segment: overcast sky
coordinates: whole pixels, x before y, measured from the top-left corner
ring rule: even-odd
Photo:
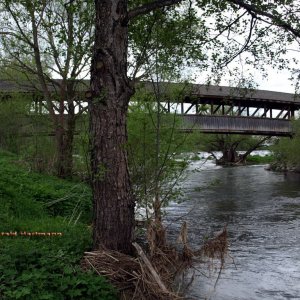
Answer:
[[[259,89],[274,91],[282,92],[293,93],[295,92],[295,88],[292,84],[292,83],[289,79],[290,75],[290,71],[277,71],[270,68],[269,74],[267,79],[262,80],[258,82],[260,86],[259,85]]]

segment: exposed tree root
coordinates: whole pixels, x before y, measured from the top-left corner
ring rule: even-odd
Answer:
[[[227,251],[227,231],[225,226],[223,231],[214,238],[205,243],[199,251],[193,251],[189,246],[187,240],[187,226],[185,222],[181,229],[180,235],[178,239],[183,245],[182,251],[178,251],[175,247],[171,247],[166,244],[165,237],[165,231],[162,225],[153,221],[149,226],[147,235],[148,239],[149,251],[147,255],[141,247],[136,243],[133,244],[136,250],[136,257],[129,256],[115,251],[102,250],[91,252],[86,252],[82,264],[83,269],[87,270],[91,269],[100,275],[106,276],[117,288],[120,292],[120,298],[124,300],[135,299],[153,299],[170,300],[183,299],[179,293],[172,290],[172,286],[177,275],[188,267],[192,265],[194,257],[205,256],[212,258],[220,258],[222,266],[223,267],[225,255]]]

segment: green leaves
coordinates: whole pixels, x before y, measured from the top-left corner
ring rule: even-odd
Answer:
[[[128,125],[129,139],[127,147],[129,155],[129,164],[134,191],[138,207],[142,207],[148,209],[153,207],[153,200],[159,191],[161,203],[162,207],[167,205],[170,200],[180,201],[181,191],[179,184],[184,177],[186,169],[188,165],[186,159],[178,160],[178,154],[184,151],[191,151],[194,141],[195,134],[184,134],[178,130],[181,125],[180,121],[175,114],[165,114],[160,107],[160,122],[158,122],[158,111],[155,97],[148,94],[145,90],[141,89],[134,97],[130,112],[128,119]],[[168,97],[172,99],[180,98],[181,91],[187,88],[183,83],[177,90],[169,90]],[[161,105],[164,105],[162,98]],[[163,95],[157,96],[163,98]]]
[[[300,151],[299,153],[300,145],[300,119],[298,119],[293,122],[293,127],[294,135],[292,139],[288,138],[280,138],[277,142],[272,148],[276,160],[279,164],[283,164],[287,167],[295,168],[299,168],[300,166]]]

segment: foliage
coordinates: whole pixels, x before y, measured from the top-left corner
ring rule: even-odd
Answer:
[[[14,100],[10,99],[6,99],[3,97],[0,102],[0,108],[1,106],[0,115],[0,143],[1,147],[8,150],[13,152],[18,153],[19,151],[18,139],[21,133],[22,129],[24,125],[24,112],[29,111],[30,103],[29,99],[25,99],[20,95],[15,94],[13,97]]]
[[[172,74],[172,78],[185,77],[185,75],[182,71],[183,67],[188,67],[192,65],[204,70],[207,66],[206,65],[207,54],[202,45],[207,41],[208,28],[205,24],[205,20],[197,17],[197,8],[190,3],[183,1],[180,7],[172,6],[155,10],[151,13],[146,15],[140,16],[132,21],[129,26],[129,52],[130,50],[129,60],[130,64],[129,69],[131,77],[136,78],[150,80],[153,74],[159,74],[163,78]],[[148,1],[129,1],[129,6],[133,8],[140,4],[146,3]]]
[[[85,226],[81,225],[72,226],[64,224],[61,220],[52,218],[48,219],[44,217],[42,221],[33,220],[29,222],[23,219],[17,227],[16,224],[10,223],[10,230],[18,230],[19,226],[28,231],[49,232],[62,232],[65,234],[61,237],[0,237],[1,252],[0,259],[0,295],[1,299],[116,299],[116,294],[103,277],[95,275],[91,272],[86,273],[81,270],[79,266],[79,262],[83,251],[87,249],[91,242],[90,233]],[[42,223],[46,222],[46,226]]]
[[[89,64],[88,59],[90,55],[90,49],[93,39],[92,18],[88,15],[94,10],[91,1],[79,2],[71,2],[66,6],[64,1],[58,0],[48,2],[46,1],[0,1],[1,7],[1,23],[3,28],[5,28],[5,33],[1,35],[2,47],[6,51],[1,60],[13,69],[23,73],[28,81],[33,84],[37,76],[44,76],[44,80],[51,82],[49,75],[50,71],[64,78],[71,77],[75,79],[81,71],[85,71]]]
[[[55,146],[54,165],[57,175],[63,178],[70,178],[72,174],[73,141],[75,132],[76,120],[76,114],[82,113],[85,109],[81,106],[75,107],[75,101],[82,97],[77,93],[87,88],[82,80],[90,68],[91,47],[94,38],[93,29],[93,20],[90,16],[94,7],[92,1],[66,2],[61,0],[49,1],[20,1],[0,0],[0,23],[5,30],[0,35],[1,47],[3,51],[0,61],[7,75],[20,74],[27,80],[18,81],[19,76],[11,78],[20,85],[31,88],[40,93],[40,97],[36,104],[39,108],[36,113],[41,114],[40,110],[45,110],[52,124],[53,131],[52,133]]]
[[[23,156],[24,158],[33,170],[51,173],[53,172],[53,165],[55,149],[53,145],[53,137],[47,135],[53,130],[48,115],[37,115],[33,113],[33,108],[32,95],[24,93],[11,92],[8,98],[4,97],[0,103],[0,144],[1,148],[13,153]]]
[[[280,138],[275,144],[272,148],[275,158],[277,162],[288,166],[299,166],[300,164],[300,150],[299,152],[300,146],[300,119],[298,119],[293,122],[293,128],[294,134],[292,138]]]
[[[91,246],[91,232],[89,227],[71,216],[78,201],[84,202],[79,205],[81,212],[81,220],[90,222],[90,205],[91,199],[89,190],[83,197],[80,193],[87,189],[84,185],[65,181],[52,177],[34,173],[25,169],[21,161],[13,154],[1,150],[0,155],[0,196],[1,200],[0,213],[0,232],[17,232],[18,236],[0,236],[0,299],[105,299],[109,300],[117,299],[116,293],[104,278],[89,272],[83,272],[79,266],[83,252],[88,250]],[[61,232],[63,236],[21,236],[20,232]],[[64,201],[55,201],[63,197]],[[49,206],[51,202],[55,202]]]
[[[116,294],[103,277],[96,276],[90,272],[82,272],[78,264],[83,252],[91,242],[89,231],[81,225],[74,227],[67,226],[62,223],[51,218],[51,225],[45,230],[57,231],[67,233],[62,237],[30,237],[0,237],[1,252],[0,261],[0,282],[1,280],[0,293],[1,299],[116,299]],[[43,231],[46,227],[40,222],[32,221],[31,224],[23,220],[22,227],[30,231]],[[47,218],[42,220],[47,222]]]
[[[201,137],[201,143],[200,147],[202,151],[212,152],[213,151],[222,151],[222,150],[227,148],[234,147],[235,152],[236,151],[244,151],[251,148],[258,143],[261,139],[261,137],[252,136],[248,135],[228,134],[202,134]]]
[[[153,200],[158,188],[160,191],[161,206],[167,205],[170,200],[179,200],[181,194],[179,186],[179,182],[184,178],[185,170],[188,165],[188,158],[177,159],[178,155],[185,151],[191,151],[194,147],[195,143],[198,138],[198,133],[184,133],[180,131],[181,121],[175,114],[166,114],[161,111],[159,112],[152,96],[141,90],[133,99],[133,104],[130,108],[130,113],[128,117],[128,130],[129,134],[128,147],[130,169],[134,192],[139,207],[143,207],[149,209],[153,209]],[[158,128],[157,114],[160,113],[160,124]],[[159,149],[157,146],[157,135],[159,135]]]

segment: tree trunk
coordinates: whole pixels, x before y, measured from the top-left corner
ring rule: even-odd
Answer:
[[[262,146],[262,144],[266,142],[268,140],[272,138],[270,137],[264,137],[251,147],[243,154],[239,155],[238,160],[239,158],[239,163],[245,163],[247,158],[251,153],[257,149]]]
[[[74,101],[75,96],[74,85],[68,83],[66,79],[64,79],[60,91],[60,97],[59,114],[57,117],[55,127],[56,125],[56,137],[57,149],[56,172],[58,177],[63,178],[71,178],[73,171],[73,152],[74,144],[73,146],[74,139],[76,119]],[[67,101],[67,113],[65,110],[65,104]]]
[[[238,156],[237,151],[230,146],[229,145],[228,149],[223,150],[223,156],[222,158],[225,163],[235,163],[237,160]]]
[[[104,0],[95,0],[96,12],[96,28],[95,41],[91,71],[91,92],[88,96],[89,100],[90,120],[91,166],[93,198],[93,248],[98,249],[102,247],[126,253],[132,253],[132,247],[134,224],[134,203],[129,175],[126,146],[127,140],[127,134],[126,123],[128,103],[133,91],[130,86],[127,76],[127,60],[128,36],[127,25],[122,24],[127,12],[127,1]]]
[[[230,145],[227,144],[225,148],[221,149],[222,153],[222,157],[218,160],[215,162],[219,165],[229,165],[236,164],[238,161],[238,154],[236,150],[236,145]]]
[[[70,112],[68,113],[66,125],[62,124],[57,130],[56,139],[57,150],[56,167],[56,172],[58,177],[63,178],[71,178],[73,171],[73,147],[75,128],[75,115]]]

